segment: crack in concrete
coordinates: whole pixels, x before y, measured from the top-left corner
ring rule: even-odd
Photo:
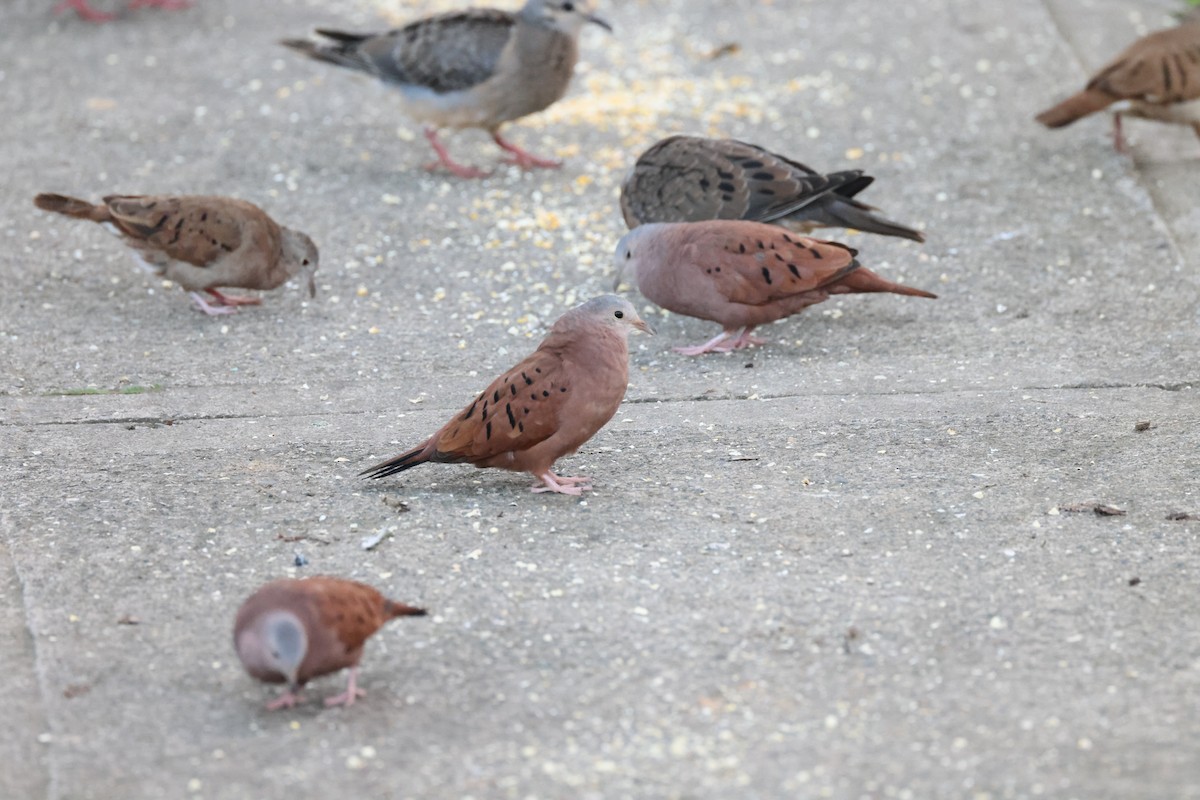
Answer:
[[[1054,391],[1086,391],[1155,390],[1167,392],[1179,392],[1192,390],[1200,384],[1198,380],[1169,383],[1096,383],[1086,382],[1075,384],[1012,387],[1003,389],[983,389],[967,388],[948,391],[914,391],[900,392],[862,391],[845,394],[829,394],[793,393],[742,395],[697,395],[686,397],[645,397],[627,398],[622,405],[631,405],[780,400],[804,398],[865,397],[903,398],[966,393],[998,394],[1025,391],[1049,392]],[[286,414],[220,414],[165,417],[111,417],[81,420],[57,420],[23,423],[0,421],[0,428],[40,428],[58,426],[150,424],[168,427],[174,423],[237,420],[252,420],[343,417],[368,414],[386,414],[387,410],[373,409]],[[454,413],[452,408],[431,407],[427,410]]]

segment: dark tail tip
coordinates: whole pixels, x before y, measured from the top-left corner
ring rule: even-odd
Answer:
[[[358,476],[374,479],[381,478],[404,471],[424,463],[427,459],[424,453],[427,443],[398,456],[376,464],[360,472]]]
[[[410,606],[391,600],[387,600],[385,604],[385,612],[392,618],[404,616],[427,616],[426,609]]]

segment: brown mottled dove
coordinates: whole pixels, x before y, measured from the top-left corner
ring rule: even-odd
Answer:
[[[874,214],[876,209],[854,198],[875,180],[856,169],[823,175],[796,161],[757,146],[736,140],[677,135],[659,141],[642,154],[626,177],[621,188],[621,207],[626,223],[631,229],[648,222],[688,222],[715,219],[750,220],[780,224],[793,230],[805,231],[824,226],[839,226],[924,242],[923,233]]]
[[[108,196],[99,204],[57,194],[39,194],[33,202],[41,209],[100,223],[109,231],[120,236],[131,249],[139,265],[174,282],[187,290],[199,308],[209,315],[233,313],[238,305],[261,305],[261,298],[225,295],[218,287],[272,290],[298,274],[307,277],[310,297],[315,295],[314,273],[319,263],[317,246],[305,234],[279,225],[252,203],[226,197],[202,196]],[[207,302],[199,291],[207,292],[218,304]]]
[[[1182,17],[1179,27],[1154,32],[1136,41],[1091,78],[1085,89],[1037,115],[1036,120],[1049,128],[1064,127],[1085,116],[1113,106],[1113,139],[1115,149],[1123,152],[1126,148],[1121,126],[1122,115],[1191,126],[1200,137],[1200,10],[1195,10]]]
[[[378,479],[427,462],[456,463],[529,472],[542,482],[531,487],[534,492],[553,492],[576,495],[591,488],[589,477],[562,477],[551,471],[556,459],[573,453],[611,419],[622,401],[628,384],[628,335],[633,328],[652,334],[654,330],[642,320],[627,299],[604,294],[570,310],[557,320],[536,351],[497,379],[469,405],[420,446],[366,469],[361,474]]]
[[[99,23],[108,22],[116,19],[116,14],[100,11],[92,7],[88,0],[63,0],[52,9],[54,14],[62,14],[69,10],[74,10],[80,18],[92,22]],[[189,0],[130,0],[127,9],[134,10],[145,7],[156,7],[171,10],[182,10],[191,6]]]
[[[427,611],[389,600],[373,587],[358,582],[326,576],[316,576],[305,579],[279,579],[263,585],[243,603],[238,612],[234,628],[234,646],[245,669],[253,678],[270,683],[287,683],[287,691],[266,706],[270,710],[292,706],[301,701],[300,690],[311,679],[349,668],[348,684],[345,693],[325,699],[325,706],[351,705],[366,692],[356,686],[358,667],[366,641],[388,621],[401,616],[424,616]]]
[[[548,108],[566,93],[578,56],[578,39],[583,25],[590,22],[612,31],[610,24],[586,10],[587,0],[529,0],[518,13],[487,9],[473,9],[427,17],[390,32],[360,35],[332,30],[315,31],[330,41],[286,40],[281,43],[317,59],[371,74],[399,91],[408,114],[425,124],[425,135],[440,159],[426,167],[433,170],[440,164],[459,177],[483,177],[488,173],[453,161],[437,136],[438,128],[481,128],[490,133],[496,144],[513,155],[509,162],[524,168],[561,166],[559,162],[538,158],[501,137],[499,130],[502,124]]]
[[[637,287],[645,297],[669,311],[721,323],[724,332],[702,345],[674,349],[687,355],[737,350],[765,341],[751,335],[754,327],[790,316],[835,294],[885,292],[930,298],[937,295],[888,281],[858,263],[857,251],[842,244],[792,235],[777,226],[748,221],[716,220],[690,223],[649,223],[630,230],[616,248],[617,286],[626,270],[632,270]]]

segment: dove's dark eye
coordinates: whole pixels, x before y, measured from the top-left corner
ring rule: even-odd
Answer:
[[[564,11],[568,12],[572,12],[574,9],[574,2],[564,2],[561,7]]]
[[[614,312],[614,316],[618,319],[622,319],[624,316],[624,312],[619,310]]]
[[[310,261],[308,259],[303,259],[302,264],[304,266],[305,266],[309,265]]]
[[[627,251],[626,258],[628,261],[631,257],[632,253],[632,251]]]

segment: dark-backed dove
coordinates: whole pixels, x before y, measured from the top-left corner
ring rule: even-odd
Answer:
[[[300,701],[299,691],[311,679],[349,668],[348,684],[345,693],[325,699],[325,705],[350,705],[366,692],[356,686],[358,667],[366,641],[388,621],[400,616],[424,616],[427,611],[390,600],[372,587],[355,581],[323,576],[275,580],[261,587],[243,603],[238,612],[233,633],[235,650],[248,673],[262,682],[287,684],[287,691],[266,706],[270,710],[291,706]]]
[[[509,161],[523,168],[560,166],[559,162],[538,158],[500,136],[501,125],[547,108],[566,93],[578,56],[578,39],[583,26],[590,22],[612,31],[608,23],[586,10],[586,0],[530,0],[516,13],[487,9],[473,9],[427,17],[390,32],[362,35],[322,29],[316,33],[329,41],[286,40],[281,43],[317,59],[371,74],[398,90],[408,113],[425,125],[425,135],[440,159],[426,167],[444,166],[459,177],[482,177],[488,173],[454,162],[436,135],[439,128],[481,128],[490,133],[496,144],[513,155]]]
[[[631,272],[640,291],[648,299],[670,311],[720,323],[724,331],[703,345],[674,349],[688,355],[736,350],[765,341],[750,335],[756,326],[782,319],[837,294],[883,292],[931,298],[937,295],[888,281],[858,263],[856,250],[841,244],[794,235],[778,227],[757,222],[716,220],[690,223],[649,223],[631,230],[620,240],[615,253],[618,286],[625,271]]]
[[[643,153],[625,178],[621,191],[621,210],[630,229],[649,222],[689,222],[715,219],[746,220],[777,223],[799,232],[825,226],[839,226],[924,242],[923,233],[875,214],[876,209],[854,198],[875,180],[858,169],[822,174],[805,165],[757,146],[737,140],[675,135],[659,141]]]
[[[1036,120],[1049,128],[1063,127],[1087,115],[1113,107],[1113,145],[1119,152],[1126,149],[1121,127],[1122,115],[1179,124],[1190,125],[1200,137],[1200,9],[1185,15],[1178,27],[1154,32],[1136,41],[1092,77],[1085,89],[1037,115]]]
[[[97,10],[90,5],[89,0],[63,0],[52,9],[54,14],[61,14],[73,9],[80,18],[92,22],[99,23],[108,22],[116,19],[116,14]],[[155,7],[170,10],[182,10],[191,6],[189,0],[130,0],[127,6],[127,10],[134,10],[145,7]]]
[[[370,467],[361,474],[378,479],[428,462],[459,463],[529,472],[541,481],[531,491],[578,495],[591,488],[589,477],[560,477],[551,470],[557,459],[573,453],[612,418],[624,397],[628,381],[628,334],[635,328],[653,335],[653,329],[642,320],[628,301],[615,295],[602,295],[572,309],[557,320],[536,351],[495,380],[487,389],[425,442],[400,455]]]
[[[202,310],[209,315],[233,313],[238,305],[261,304],[261,298],[225,295],[218,287],[271,290],[297,275],[307,277],[310,296],[316,295],[314,273],[318,265],[318,249],[306,234],[279,225],[260,208],[248,202],[226,197],[200,196],[108,196],[99,204],[57,194],[39,194],[34,202],[41,209],[100,223],[124,240],[141,266],[182,286]],[[200,292],[211,294],[217,305],[207,302]]]

